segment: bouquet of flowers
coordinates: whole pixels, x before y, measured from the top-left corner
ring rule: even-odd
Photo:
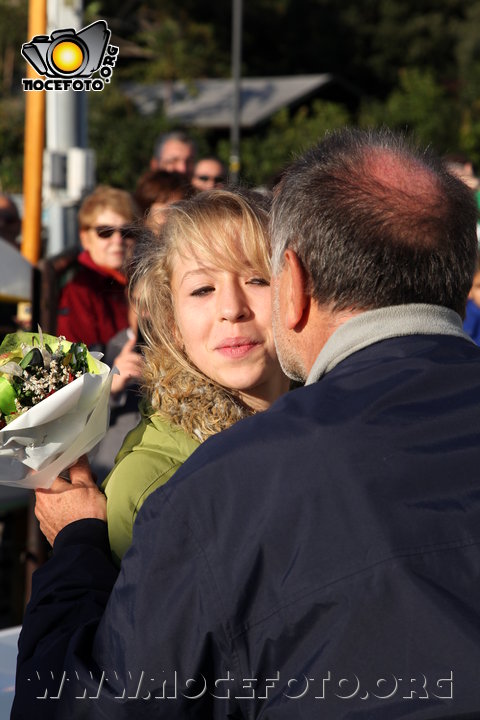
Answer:
[[[104,435],[108,427],[111,378],[110,368],[100,361],[101,354],[89,353],[84,343],[70,343],[64,339],[39,333],[20,332],[6,336],[0,346],[0,484],[28,487],[49,487],[57,475],[94,446]],[[31,475],[31,469],[38,471]]]

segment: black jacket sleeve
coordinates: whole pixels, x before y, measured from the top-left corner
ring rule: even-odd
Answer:
[[[11,720],[95,719],[136,720],[155,717],[226,718],[231,710],[224,705],[229,699],[215,698],[215,679],[222,678],[226,670],[235,671],[228,659],[229,641],[221,620],[223,613],[206,556],[189,524],[168,504],[168,492],[166,488],[163,493],[154,493],[143,506],[134,528],[134,542],[124,558],[117,582],[115,569],[110,560],[105,523],[93,520],[76,522],[62,530],[55,542],[53,556],[34,576],[32,597],[27,610],[19,642],[15,699]]]
[[[48,699],[62,694],[62,687],[67,681],[65,661],[73,645],[80,642],[85,651],[90,644],[96,627],[103,614],[118,573],[111,560],[106,523],[95,519],[78,521],[69,525],[59,533],[54,543],[53,554],[49,561],[34,574],[31,600],[27,607],[19,640],[19,652],[17,662],[16,689],[11,718],[53,718],[61,703],[57,702],[53,704]]]

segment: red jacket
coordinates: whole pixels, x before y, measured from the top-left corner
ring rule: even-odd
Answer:
[[[104,345],[119,331],[128,327],[128,303],[126,293],[126,280],[120,272],[96,265],[87,251],[83,251],[77,259],[81,267],[73,279],[64,286],[59,302],[57,320],[57,334],[65,336],[67,340],[84,342],[89,347],[99,344]]]

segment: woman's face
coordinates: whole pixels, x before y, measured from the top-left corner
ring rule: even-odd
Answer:
[[[272,330],[270,292],[269,282],[245,266],[245,272],[238,273],[213,265],[211,261],[199,256],[176,256],[173,265],[171,284],[178,339],[193,364],[206,375],[225,387],[239,390],[242,398],[248,405],[256,409],[263,409],[287,389],[288,382],[282,372],[277,359]]]
[[[125,230],[130,225],[125,217],[109,209],[102,209],[96,216],[95,220],[90,227],[82,230],[80,236],[83,247],[88,250],[93,261],[100,266],[116,270],[120,270],[123,266],[126,256],[126,251],[128,244],[128,240],[125,236]]]
[[[157,230],[165,221],[165,214],[164,210],[170,205],[179,201],[182,200],[183,194],[181,193],[173,193],[166,202],[156,202],[151,205],[145,223],[147,227],[153,230]]]

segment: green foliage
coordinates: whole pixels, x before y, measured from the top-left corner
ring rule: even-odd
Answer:
[[[248,137],[243,139],[241,146],[242,167],[241,176],[246,183],[255,185],[270,184],[272,180],[295,156],[320,140],[326,131],[346,125],[350,122],[349,114],[341,105],[317,100],[313,102],[310,109],[304,105],[292,117],[288,109],[283,109],[276,114],[262,135]],[[219,155],[226,157],[226,142],[219,146]]]
[[[465,109],[462,116],[459,137],[458,147],[470,157],[475,168],[479,171],[480,167],[480,99],[478,99]]]
[[[349,47],[346,69],[347,76],[357,81],[366,89],[378,95],[390,91],[397,83],[398,73],[401,68],[435,69],[437,77],[444,79],[454,76],[456,72],[456,45],[458,40],[457,27],[463,20],[469,6],[479,3],[471,0],[421,0],[375,0],[343,0],[338,9],[340,25],[346,34]],[[324,5],[332,5],[336,0],[323,0]]]
[[[123,64],[122,59],[116,73],[123,79],[133,79],[138,82],[152,82],[160,80],[190,79],[205,76],[224,76],[229,73],[230,61],[228,43],[226,53],[219,44],[218,27],[208,17],[205,21],[198,15],[198,11],[189,12],[188,2],[171,2],[167,0],[154,0],[148,3],[134,2],[113,3],[109,2],[96,2],[88,4],[88,16],[91,21],[100,18],[106,19],[114,35],[118,35],[120,43],[125,42],[124,48],[120,44],[120,59],[123,49],[130,58],[128,64]]]
[[[27,41],[27,15],[28,5],[27,0],[0,0],[0,96],[12,93],[19,82],[24,73],[25,63],[20,54],[21,44]]]
[[[102,92],[93,94],[89,101],[89,145],[95,150],[97,167],[97,182],[124,188],[130,191],[134,189],[138,178],[148,168],[155,139],[168,126],[162,116],[142,116],[135,107],[124,95],[113,80]]]
[[[112,82],[101,92],[93,94],[89,101],[89,146],[95,151],[97,182],[123,188],[130,191],[134,190],[138,179],[149,167],[155,141],[159,135],[174,128],[171,122],[167,120],[162,112],[146,116],[141,114],[133,103],[125,97],[117,81],[112,78]],[[190,135],[197,145],[200,155],[209,153],[210,146],[205,132],[191,131]]]
[[[22,179],[24,132],[24,96],[2,99],[0,103],[0,190],[11,193],[22,192]]]
[[[457,138],[460,121],[458,107],[455,101],[435,79],[431,70],[422,71],[418,69],[406,69],[400,72],[399,86],[392,91],[385,102],[374,101],[364,102],[360,114],[359,123],[364,126],[376,126],[383,125],[412,133],[422,145],[432,144],[439,152],[446,152],[452,149],[452,139]]]
[[[480,0],[271,0],[243,3],[242,69],[245,76],[286,75],[326,72],[340,75],[365,97],[358,113],[322,101],[298,110],[293,114],[285,108],[265,126],[245,133],[241,141],[243,179],[253,184],[265,183],[297,153],[320,138],[326,129],[348,123],[367,125],[387,125],[414,133],[421,143],[429,143],[442,152],[464,150],[480,165]],[[130,80],[146,82],[204,77],[229,77],[232,0],[90,0],[85,3],[85,24],[105,18],[113,34],[112,42],[120,44],[121,52],[112,83],[102,92],[89,94],[89,142],[97,154],[97,180],[132,189],[138,177],[148,166],[155,137],[170,127],[162,112],[145,118],[120,91],[121,83]],[[0,23],[0,183],[9,190],[21,189],[24,97],[19,84],[25,67],[18,50],[26,38],[28,0],[0,0],[0,12],[9,22]],[[229,141],[217,142],[215,134],[193,129],[201,153],[215,151],[228,163]]]
[[[0,189],[7,192],[21,192],[22,184],[23,149],[24,135],[24,95],[18,89],[25,72],[25,63],[20,53],[21,44],[27,40],[27,0],[0,0],[0,15],[3,19],[0,23]]]
[[[219,52],[215,40],[214,29],[211,25],[190,20],[188,23],[184,17],[166,16],[162,14],[147,13],[142,19],[140,31],[132,38],[143,50],[148,52],[151,58],[149,62],[135,68],[134,78],[138,81],[150,81],[182,79],[186,80],[209,75],[224,75],[228,70],[228,60],[226,63]]]

